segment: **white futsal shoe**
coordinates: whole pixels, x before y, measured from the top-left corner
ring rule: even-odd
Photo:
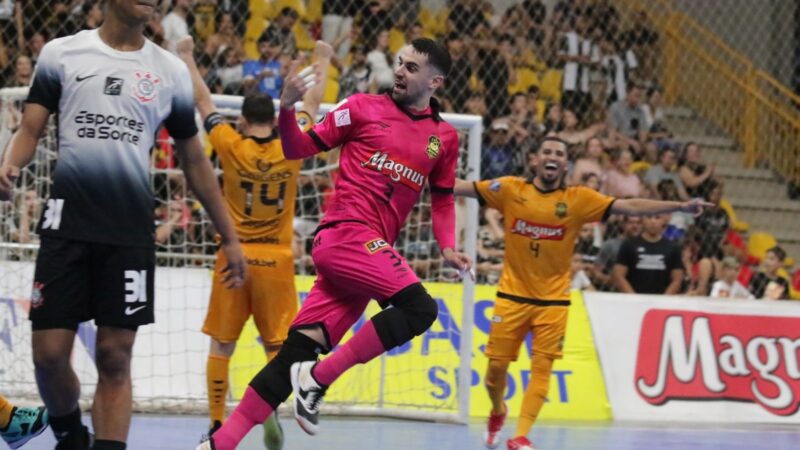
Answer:
[[[318,425],[319,409],[327,387],[319,385],[312,375],[312,369],[315,365],[316,361],[295,362],[291,367],[291,380],[294,396],[294,415],[298,423],[305,432],[310,435],[316,435],[319,429]]]

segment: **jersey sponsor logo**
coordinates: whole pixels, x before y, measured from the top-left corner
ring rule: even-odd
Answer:
[[[349,108],[344,108],[346,109],[334,111],[334,118],[336,127],[340,127],[350,125],[351,121]]]
[[[567,213],[567,204],[564,202],[557,202],[556,205],[555,211],[555,215],[560,218],[562,218],[566,217]]]
[[[535,240],[563,240],[565,233],[565,226],[554,226],[539,224],[520,219],[516,219],[513,224],[511,231],[512,233],[528,237]]]
[[[100,113],[93,113],[86,110],[82,110],[74,117],[74,123],[78,125],[76,135],[77,137],[82,138],[120,141],[135,144],[139,143],[141,134],[144,130],[145,124],[141,121],[121,115],[117,116],[111,114],[107,115]]]
[[[97,74],[91,74],[93,75],[81,76],[76,76],[75,81],[77,82],[81,82],[83,81],[91,78],[97,76]]]
[[[47,200],[46,208],[43,214],[43,219],[42,229],[46,229],[59,230],[65,201],[64,199],[54,199],[52,198]]]
[[[800,407],[800,380],[798,355],[800,319],[792,317],[715,314],[693,311],[652,309],[642,319],[634,381],[636,391],[648,404],[660,406],[672,401],[722,401],[755,403],[777,417],[795,415]]]
[[[42,292],[45,286],[43,282],[34,282],[33,285],[30,301],[31,299],[31,308],[37,308],[41,306],[44,301],[44,297]]]
[[[390,246],[385,240],[378,238],[365,243],[365,247],[370,254],[374,254],[379,250],[383,248]]]
[[[665,255],[661,254],[639,254],[637,263],[636,268],[640,270],[653,270],[662,271],[666,269]]]
[[[361,167],[367,167],[389,177],[392,181],[401,183],[409,187],[418,192],[422,190],[427,177],[415,169],[401,162],[392,160],[388,158],[388,153],[377,151],[366,161],[361,163]]]
[[[137,80],[134,84],[132,91],[133,96],[142,103],[147,103],[151,101],[156,97],[157,91],[157,87],[161,82],[160,76],[148,71],[136,71],[135,76]]]
[[[118,96],[121,94],[124,81],[122,78],[110,77],[110,76],[106,78],[104,90],[104,95]]]
[[[426,154],[429,159],[434,159],[438,157],[440,152],[441,145],[442,145],[441,141],[438,136],[432,135],[428,138],[428,143],[426,149]]]
[[[260,267],[273,268],[277,268],[277,260],[268,260],[253,258],[247,258],[246,256],[245,261],[249,265]]]

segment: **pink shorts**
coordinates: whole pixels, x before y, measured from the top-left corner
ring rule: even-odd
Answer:
[[[406,287],[420,281],[402,256],[377,233],[365,225],[354,222],[342,222],[318,231],[313,243],[312,256],[317,272],[317,278],[291,327],[304,328],[322,324],[331,348],[335,347],[347,331],[362,315],[371,298],[382,303]]]

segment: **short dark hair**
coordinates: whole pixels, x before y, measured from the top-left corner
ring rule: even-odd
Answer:
[[[241,107],[242,114],[247,121],[254,124],[267,124],[272,122],[275,117],[275,110],[273,100],[271,96],[265,93],[258,92],[249,94],[245,97]]]
[[[427,55],[429,63],[446,77],[451,69],[452,63],[451,57],[448,50],[445,47],[433,40],[428,38],[419,38],[414,40],[410,43],[416,52]]]
[[[299,13],[293,8],[289,6],[286,6],[281,9],[280,14],[282,16],[288,16],[292,17],[296,19],[299,17]]]
[[[564,145],[566,150],[567,149],[569,148],[569,144],[564,140],[556,136],[547,136],[540,140],[540,141],[536,148],[534,149],[533,153],[538,153],[538,152],[542,147],[545,142],[552,141],[560,143]]]
[[[768,249],[767,252],[772,253],[777,257],[780,262],[784,262],[785,259],[787,255],[786,254],[785,250],[784,250],[779,246],[775,246]]]

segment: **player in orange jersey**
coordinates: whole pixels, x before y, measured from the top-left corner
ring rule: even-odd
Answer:
[[[471,183],[457,179],[455,194],[476,198],[482,203],[503,212],[506,250],[503,272],[500,279],[486,354],[489,359],[485,382],[492,405],[484,442],[488,448],[495,448],[501,443],[499,434],[508,411],[503,400],[509,363],[517,359],[520,346],[529,331],[534,333],[531,361],[531,379],[525,392],[516,433],[507,443],[508,450],[533,450],[533,444],[526,438],[544,403],[554,359],[561,359],[570,300],[570,266],[577,234],[583,224],[603,220],[611,214],[638,215],[652,215],[680,210],[697,214],[705,207],[714,205],[700,201],[672,202],[643,199],[614,199],[583,186],[565,186],[564,179],[567,168],[567,144],[559,138],[546,137],[534,155],[535,173],[531,178],[505,177]]]
[[[202,331],[212,337],[207,366],[207,376],[211,435],[221,426],[225,415],[225,401],[228,390],[228,364],[244,325],[252,313],[269,360],[273,358],[286,338],[290,324],[297,314],[297,295],[294,283],[294,260],[291,248],[297,180],[302,164],[302,160],[286,161],[277,132],[273,100],[269,95],[261,93],[249,94],[243,101],[238,131],[225,122],[215,108],[209,91],[196,67],[192,54],[194,46],[192,38],[185,38],[178,46],[179,55],[189,67],[193,78],[196,103],[213,147],[219,157],[223,171],[223,193],[242,245],[250,276],[242,288],[233,290],[224,288],[218,276],[214,278],[210,303]],[[322,98],[324,85],[318,84],[306,93],[302,110],[297,115],[297,122],[304,130],[310,128]],[[264,424],[266,445],[271,450],[282,448],[283,435],[275,414]],[[312,58],[323,80],[333,51],[328,44],[318,41]],[[218,253],[216,266],[225,266],[224,254]]]

